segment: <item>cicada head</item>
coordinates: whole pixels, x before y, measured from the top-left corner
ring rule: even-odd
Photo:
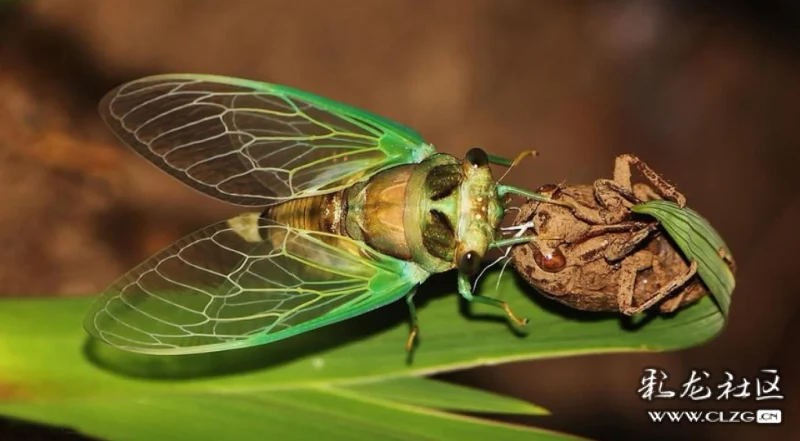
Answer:
[[[503,215],[503,206],[497,194],[496,183],[492,176],[487,154],[479,148],[473,148],[462,161],[448,155],[439,155],[425,173],[424,188],[418,209],[421,214],[421,236],[424,253],[418,253],[418,261],[435,272],[456,268],[467,274],[474,274],[479,269],[481,261],[495,237],[495,233]]]
[[[493,240],[497,229],[502,219],[504,210],[502,202],[498,196],[496,189],[497,183],[493,177],[487,153],[479,148],[472,148],[466,155],[461,164],[462,173],[464,178],[461,188],[458,233],[458,241],[455,254],[455,263],[460,271],[467,274],[474,274],[478,271],[482,259]]]

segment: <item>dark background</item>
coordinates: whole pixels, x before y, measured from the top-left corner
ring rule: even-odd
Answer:
[[[5,295],[84,295],[97,293],[124,271],[178,237],[238,211],[189,190],[136,157],[112,139],[97,116],[96,103],[105,92],[121,82],[149,74],[184,71],[232,75],[290,85],[369,109],[415,128],[440,150],[460,156],[476,144],[505,157],[533,147],[542,154],[508,175],[507,182],[532,189],[549,182],[587,183],[610,175],[616,154],[635,153],[679,186],[693,207],[710,219],[730,245],[739,266],[730,322],[722,336],[704,346],[675,353],[578,357],[477,369],[443,377],[528,399],[553,411],[551,417],[511,419],[602,440],[687,438],[713,440],[798,439],[800,363],[793,358],[800,329],[796,222],[800,214],[797,181],[800,131],[800,10],[794,2],[593,1],[461,0],[412,1],[364,0],[310,1],[46,0],[0,3],[0,290]],[[786,401],[768,406],[783,409],[783,426],[652,424],[644,410],[656,408],[693,408],[690,402],[645,403],[636,394],[644,366],[659,366],[681,379],[693,368],[708,368],[718,379],[724,368],[748,377],[767,367],[779,367]],[[0,420],[0,439],[83,439],[62,431]],[[760,406],[752,400],[727,405],[752,411]]]

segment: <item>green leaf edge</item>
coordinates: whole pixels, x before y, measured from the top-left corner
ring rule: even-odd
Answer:
[[[690,261],[698,261],[698,273],[700,277],[710,290],[722,313],[727,317],[729,312],[732,294],[735,287],[735,278],[731,269],[720,255],[720,249],[733,259],[732,253],[719,234],[703,216],[688,207],[681,207],[672,201],[660,200],[654,200],[632,206],[633,212],[649,215],[656,218]]]

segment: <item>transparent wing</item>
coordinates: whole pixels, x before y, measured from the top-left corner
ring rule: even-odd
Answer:
[[[329,192],[344,188],[380,170],[401,164],[418,162],[436,152],[416,131],[377,115],[309,93],[283,86],[228,77],[193,74],[174,74],[148,77],[127,83],[108,93],[100,103],[100,112],[105,122],[120,139],[157,166],[194,188],[212,196],[237,205],[262,206],[293,198]]]
[[[208,227],[182,239],[134,269],[112,285],[93,306],[85,321],[85,327],[90,334],[112,345],[129,351],[157,354],[180,354],[210,352],[265,344],[353,317],[394,301],[427,278],[428,274],[414,264],[377,253],[362,243],[344,237],[294,229],[259,218],[258,213],[250,213]]]

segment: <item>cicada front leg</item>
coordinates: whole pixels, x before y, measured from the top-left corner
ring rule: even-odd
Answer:
[[[506,301],[480,295],[473,295],[470,284],[468,275],[463,273],[459,273],[458,278],[458,287],[460,295],[470,302],[477,302],[503,309],[509,319],[517,325],[520,326],[525,326],[528,322],[528,318],[521,318],[516,315]]]
[[[406,351],[409,352],[413,349],[416,338],[419,331],[417,315],[415,306],[413,302],[414,297],[417,293],[417,289],[415,286],[405,297],[407,305],[409,309],[410,317],[410,331],[407,339],[406,346]]]
[[[468,301],[482,303],[502,309],[510,320],[518,326],[525,326],[528,322],[528,318],[521,318],[515,314],[506,301],[480,295],[473,295],[469,279],[469,275],[463,272],[458,272],[458,290],[460,295]],[[490,248],[500,248],[529,242],[533,240],[533,236],[521,236],[502,239],[497,240],[491,244]]]

